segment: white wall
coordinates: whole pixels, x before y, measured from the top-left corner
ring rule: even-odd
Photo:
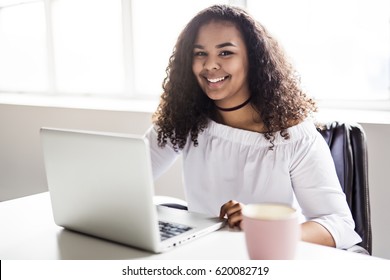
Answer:
[[[47,191],[47,185],[44,171],[43,160],[39,135],[39,130],[42,126],[76,129],[130,133],[142,135],[151,126],[151,113],[116,111],[81,109],[58,108],[34,106],[6,105],[0,103],[0,201]],[[181,173],[180,164],[176,164],[173,168],[156,182],[156,194],[161,194],[184,198],[183,192],[181,188]]]
[[[0,201],[41,192],[47,190],[40,143],[39,138],[39,129],[43,126],[119,132],[143,134],[151,124],[151,113],[120,111],[94,110],[88,109],[74,109],[32,106],[10,105],[0,104]],[[388,144],[390,137],[390,124],[378,124],[362,123],[368,137],[370,189],[373,236],[373,255],[390,259],[390,218],[390,200],[389,176],[390,172],[389,167],[390,151]],[[156,183],[156,194],[168,195],[183,198],[180,161],[175,166]]]
[[[363,127],[367,135],[368,146],[370,197],[373,237],[373,254],[382,257],[390,259],[390,176],[390,148],[389,144],[390,134],[390,124],[362,124]]]

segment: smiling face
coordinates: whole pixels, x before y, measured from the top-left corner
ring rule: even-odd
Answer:
[[[227,108],[236,106],[242,103],[248,99],[250,95],[247,77],[249,67],[248,62],[247,49],[241,34],[233,23],[225,21],[213,21],[202,26],[199,30],[193,49],[193,57],[192,70],[200,86],[206,95],[215,102],[216,106]]]

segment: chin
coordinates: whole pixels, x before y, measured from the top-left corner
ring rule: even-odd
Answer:
[[[212,93],[205,92],[206,96],[213,101],[219,101],[224,99],[225,98],[227,97],[225,96],[220,93],[214,93],[210,92]]]

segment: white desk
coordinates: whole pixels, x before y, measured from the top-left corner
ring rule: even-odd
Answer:
[[[47,260],[52,259],[89,259],[93,260],[100,259],[106,260],[113,259],[117,260],[134,259],[150,259],[183,260],[187,259],[196,260],[208,260],[213,259],[224,260],[233,259],[231,260],[248,259],[245,245],[243,232],[225,229],[212,233],[162,254],[154,254],[104,240],[69,231],[55,225],[52,216],[49,193],[43,193],[0,203],[0,259],[4,260],[31,259]],[[376,259],[373,257],[303,242],[299,242],[296,259],[303,260],[368,259]]]

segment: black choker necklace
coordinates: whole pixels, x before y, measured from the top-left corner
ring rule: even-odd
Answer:
[[[251,97],[249,97],[245,102],[237,106],[229,108],[222,108],[216,105],[215,105],[217,109],[221,110],[222,111],[228,112],[233,111],[240,109],[246,105],[250,102]]]

